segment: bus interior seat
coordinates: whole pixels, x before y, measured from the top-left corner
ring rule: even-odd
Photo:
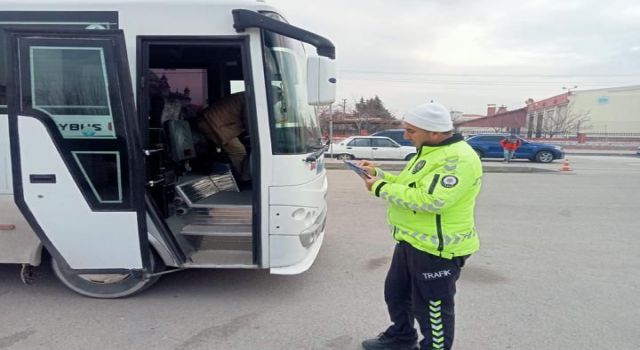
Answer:
[[[230,166],[227,164],[212,162],[206,175],[193,173],[183,177],[176,185],[178,192],[190,206],[194,206],[198,202],[222,191],[230,191],[239,192],[238,186],[232,174]],[[189,122],[185,120],[168,120],[164,123],[172,161],[179,163],[183,163],[196,157],[194,138]]]
[[[164,127],[170,150],[170,155],[172,160],[177,163],[181,163],[188,160],[196,158],[196,156],[194,140],[189,122],[182,120],[168,120],[164,122]]]

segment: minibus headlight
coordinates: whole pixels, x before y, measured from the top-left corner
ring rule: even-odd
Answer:
[[[304,231],[299,235],[300,241],[304,248],[309,248],[313,244],[324,229],[326,224],[326,210],[316,221],[316,223],[309,229]]]
[[[303,233],[299,236],[300,238],[301,243],[305,248],[309,248],[315,241],[317,236],[317,232],[315,230],[312,232],[307,232]]]

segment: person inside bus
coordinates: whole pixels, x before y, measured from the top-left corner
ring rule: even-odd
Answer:
[[[231,163],[232,170],[239,182],[245,183],[251,180],[249,165],[248,164],[247,149],[241,139],[247,132],[247,114],[245,108],[245,95],[242,91],[234,94],[228,95],[214,102],[200,112],[196,122],[198,128],[207,138],[225,151]]]

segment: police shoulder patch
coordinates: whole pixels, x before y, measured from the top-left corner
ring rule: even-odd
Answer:
[[[411,172],[413,173],[411,174],[415,174],[418,172],[422,169],[423,169],[426,163],[426,161],[424,160],[420,160],[414,167]]]
[[[441,185],[446,188],[450,188],[455,187],[458,183],[459,181],[457,177],[452,175],[446,175],[448,176],[444,176],[441,181]]]

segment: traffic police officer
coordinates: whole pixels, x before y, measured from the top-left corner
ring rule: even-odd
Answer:
[[[466,259],[480,248],[474,221],[474,209],[482,178],[482,166],[478,156],[459,134],[453,134],[453,125],[449,111],[439,103],[421,104],[404,115],[404,138],[412,141],[417,148],[417,155],[411,159],[399,175],[393,175],[382,171],[371,161],[360,161],[359,165],[367,170],[371,177],[364,178],[367,189],[374,195],[388,202],[388,222],[396,244],[390,268],[385,281],[384,295],[392,325],[377,337],[363,342],[363,347],[368,350],[397,349],[416,349],[418,335],[414,327],[414,317],[418,322],[424,339],[420,342],[420,349],[451,349],[454,337],[454,297],[456,290],[456,283]]]

